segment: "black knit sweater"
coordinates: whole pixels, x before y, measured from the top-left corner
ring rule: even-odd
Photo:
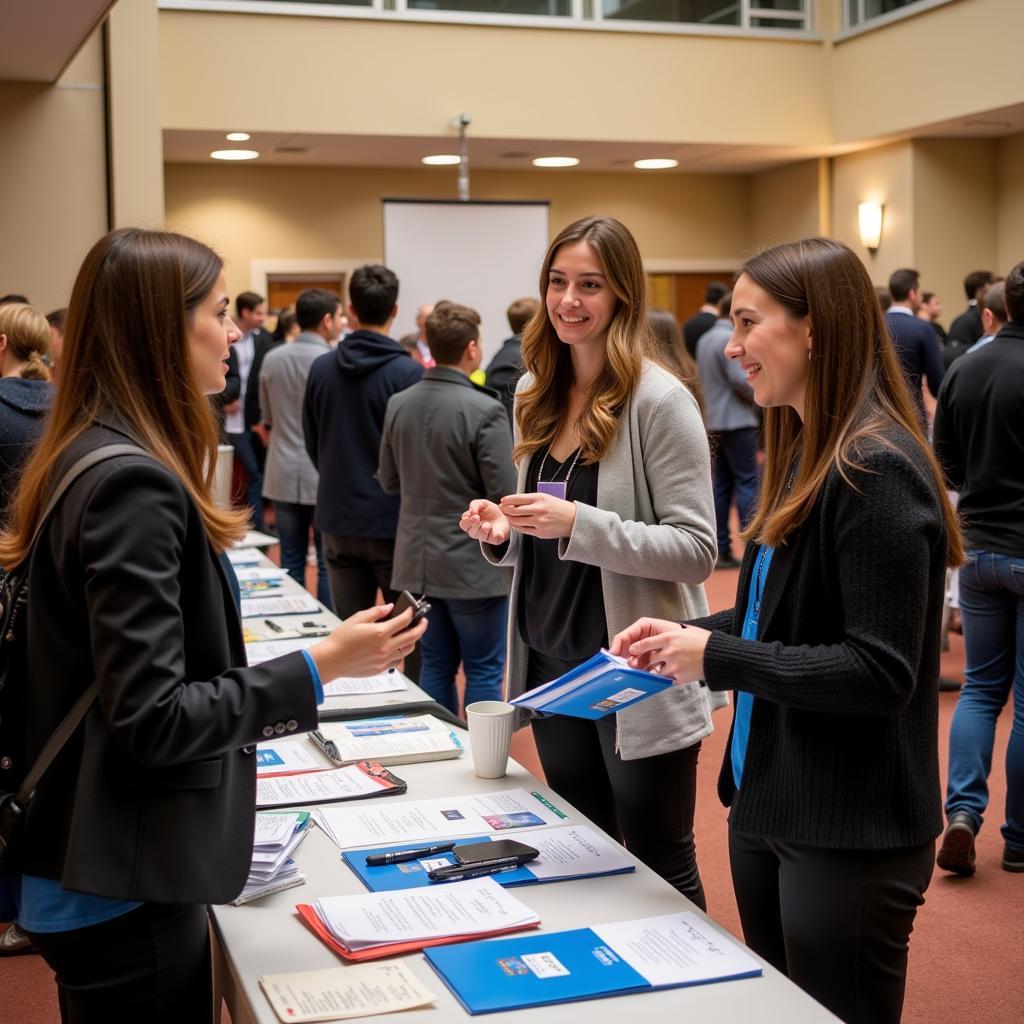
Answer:
[[[939,640],[948,539],[938,494],[921,453],[909,434],[893,432],[894,449],[875,442],[862,447],[850,486],[833,470],[809,519],[775,552],[766,583],[757,642],[739,637],[757,545],[749,545],[741,569],[736,608],[694,622],[713,631],[703,660],[707,685],[714,690],[743,690],[755,696],[741,791],[735,789],[728,745],[718,788],[735,830],[831,849],[881,850],[918,845],[935,837],[942,829],[937,743]]]

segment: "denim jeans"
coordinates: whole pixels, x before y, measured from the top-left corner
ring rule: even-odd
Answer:
[[[960,571],[960,601],[966,652],[966,678],[951,725],[946,813],[967,812],[979,829],[988,801],[987,779],[990,774],[996,722],[1013,691],[1014,712],[1006,760],[1007,793],[1005,822],[1001,832],[1007,845],[1024,851],[1024,557],[1014,557],[982,550],[969,550],[968,563]]]
[[[234,449],[235,458],[245,469],[247,476],[245,497],[246,503],[252,511],[253,529],[260,530],[264,529],[262,497],[262,477],[255,447],[257,440],[249,429],[240,434],[226,433],[227,439]]]
[[[712,433],[713,469],[713,491],[719,550],[721,556],[730,554],[731,546],[729,526],[729,510],[734,496],[741,528],[748,525],[757,496],[759,482],[756,467],[757,433],[756,428],[751,427]]]
[[[281,565],[296,582],[305,588],[305,572],[310,533],[316,506],[275,500],[274,505],[280,542],[280,553]],[[328,608],[332,606],[320,531],[313,530],[317,561],[317,599]]]
[[[458,715],[458,697],[454,680],[461,660],[466,678],[465,705],[482,700],[501,700],[507,629],[508,600],[505,596],[476,599],[442,599],[427,595],[431,608],[428,627],[420,642],[421,662],[419,684],[434,700]]]

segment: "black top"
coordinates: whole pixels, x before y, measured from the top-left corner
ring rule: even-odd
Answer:
[[[703,311],[695,314],[684,323],[682,330],[685,345],[687,350],[695,360],[697,345],[700,338],[714,325],[718,318],[717,314]]]
[[[984,330],[979,307],[976,303],[971,305],[962,313],[955,318],[948,332],[948,340],[969,346],[983,336]]]
[[[559,558],[557,539],[544,540],[523,534],[522,540],[522,580],[517,614],[519,631],[524,642],[531,648],[566,662],[573,662],[589,658],[608,642],[600,572],[599,567]],[[566,500],[597,506],[599,463],[585,465],[580,459],[570,472]],[[573,461],[572,454],[562,464],[547,454],[542,481],[564,481]],[[526,492],[531,493],[537,491],[538,471],[548,449],[542,448],[535,453],[527,473]]]
[[[730,825],[739,831],[830,849],[885,850],[919,845],[933,839],[942,829],[937,741],[939,645],[948,543],[941,501],[922,451],[904,431],[892,427],[886,444],[863,442],[848,484],[834,467],[828,474],[820,498],[804,524],[776,549],[764,589],[759,640],[743,640],[740,634],[758,546],[748,545],[740,574],[736,607],[695,622],[713,631],[704,654],[705,681],[711,690],[742,690],[755,696],[741,790],[735,791],[728,741],[718,787],[721,799],[731,807]]]
[[[514,398],[516,387],[524,371],[522,363],[521,335],[514,335],[507,338],[486,369],[486,385],[497,393],[505,409],[511,425],[513,420]]]
[[[922,378],[926,378],[929,391],[933,396],[937,396],[945,371],[941,355],[941,347],[932,327],[909,312],[895,312],[891,309],[884,315],[910,391],[910,396],[917,410],[922,426],[927,426],[922,394]]]
[[[1024,556],[1024,323],[1010,322],[988,344],[957,361],[948,372],[938,398],[933,435],[936,452],[954,488],[960,492],[959,506],[969,546],[1015,557]]]
[[[24,463],[41,434],[45,414],[49,408],[52,396],[52,385],[44,381],[10,377],[0,379],[0,516],[5,512],[15,488]]]

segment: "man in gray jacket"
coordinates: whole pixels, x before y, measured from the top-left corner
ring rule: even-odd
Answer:
[[[713,462],[713,484],[718,546],[717,568],[735,568],[740,563],[732,554],[729,526],[729,512],[734,496],[741,528],[748,523],[757,497],[758,479],[756,465],[757,421],[752,390],[739,363],[726,357],[723,351],[733,330],[730,319],[731,291],[719,299],[717,322],[698,339],[696,355],[706,408],[705,419],[710,440]]]
[[[459,518],[471,500],[484,497],[496,502],[517,489],[511,454],[512,438],[507,415],[496,393],[473,383],[468,376],[481,365],[480,316],[472,309],[450,302],[440,302],[426,320],[426,338],[436,363],[417,384],[395,395],[388,401],[380,452],[379,481],[385,492],[401,496],[391,588],[425,594],[431,605],[428,628],[420,644],[422,659],[419,685],[441,704],[458,714],[455,678],[461,660],[466,674],[465,703],[500,698],[505,657],[509,574],[490,571],[481,555],[479,545],[459,528]]]
[[[330,344],[339,338],[342,328],[342,306],[338,294],[321,289],[305,289],[296,299],[296,316],[301,332],[293,342],[279,346],[267,354],[259,374],[259,394],[264,438],[268,451],[263,477],[262,495],[273,500],[280,539],[282,567],[301,585],[305,586],[305,567],[316,502],[318,474],[306,452],[302,419],[303,399],[311,366],[316,359],[330,350]],[[318,571],[317,598],[331,608],[327,573],[319,531],[313,531]]]

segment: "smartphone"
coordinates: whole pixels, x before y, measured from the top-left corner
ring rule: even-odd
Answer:
[[[515,857],[521,865],[539,857],[539,851],[523,843],[513,840],[503,839],[456,846],[452,852],[457,862],[461,865],[471,866],[476,862]]]
[[[427,615],[431,607],[423,598],[417,599],[407,591],[402,591],[400,595],[395,602],[392,610],[385,621],[395,618],[409,608],[413,608],[413,616],[408,628],[416,624]]]

